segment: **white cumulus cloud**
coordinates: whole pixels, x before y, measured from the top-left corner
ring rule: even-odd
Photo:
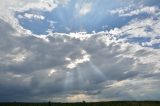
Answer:
[[[156,14],[159,10],[160,9],[156,6],[141,6],[137,8],[136,6],[136,9],[132,9],[134,8],[131,6],[130,7],[120,8],[113,10],[110,11],[111,14],[118,14],[120,16],[124,17],[131,16],[135,16],[140,14],[145,13],[152,15]]]

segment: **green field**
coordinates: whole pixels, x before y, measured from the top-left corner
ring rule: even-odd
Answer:
[[[0,103],[0,106],[160,106],[160,101],[141,101],[137,102],[133,101],[117,101],[112,102],[96,102],[88,103],[84,102],[74,103],[50,103],[52,102],[44,103],[16,103],[18,102],[10,103]]]

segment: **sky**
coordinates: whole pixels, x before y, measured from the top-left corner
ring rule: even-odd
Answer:
[[[80,102],[84,100],[89,102],[102,101],[136,100],[160,100],[160,54],[160,0],[75,0],[1,0],[0,3],[0,80],[0,102],[11,102],[15,101],[20,102],[45,102],[49,101],[56,102]]]

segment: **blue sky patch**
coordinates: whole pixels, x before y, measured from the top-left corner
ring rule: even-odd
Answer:
[[[49,28],[53,30],[53,32],[66,33],[75,32],[79,32],[84,31],[88,33],[90,33],[93,31],[99,32],[101,31],[108,30],[121,27],[127,24],[130,20],[134,18],[135,17],[120,17],[117,15],[113,15],[109,13],[109,11],[115,9],[119,8],[123,6],[127,6],[129,4],[125,2],[115,1],[111,2],[107,0],[101,0],[103,1],[95,0],[94,2],[90,0],[85,1],[79,0],[81,1],[77,1],[71,0],[67,5],[63,6],[59,6],[52,11],[50,12],[40,12],[38,11],[37,13],[32,10],[28,11],[26,11],[27,13],[40,14],[44,16],[45,18],[44,20],[24,19],[19,19],[20,24],[25,28],[31,30],[33,33],[38,34],[46,34],[47,29]],[[55,22],[52,27],[49,25],[49,21],[51,21]],[[144,13],[144,15],[140,15],[139,18],[143,17],[144,19],[145,15]],[[17,13],[17,15],[19,14],[23,15],[26,13],[24,12],[22,13]]]

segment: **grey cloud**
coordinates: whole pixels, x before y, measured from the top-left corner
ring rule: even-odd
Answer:
[[[158,77],[159,73],[155,74],[157,70],[158,70],[156,66],[159,63],[158,58],[159,50],[148,49],[123,42],[117,42],[112,39],[108,38],[110,36],[106,34],[98,34],[94,35],[89,38],[82,41],[78,39],[68,36],[55,34],[45,37],[49,39],[49,43],[35,36],[29,35],[13,36],[18,33],[11,26],[4,21],[0,20],[0,24],[1,28],[0,30],[2,35],[0,41],[0,56],[1,54],[0,61],[0,95],[1,101],[39,101],[58,100],[59,97],[61,101],[62,99],[67,102],[67,97],[73,95],[83,94],[98,101],[99,100],[110,99],[114,100],[115,99],[120,100],[120,98],[124,99],[128,99],[132,100],[136,98],[137,100],[146,99],[159,99],[160,97],[154,92],[158,92],[159,85],[156,84],[160,80]],[[72,60],[81,59],[85,55],[81,53],[82,50],[86,51],[86,53],[90,56],[88,61],[80,63],[74,68],[70,69],[65,66],[71,62],[75,62]],[[149,87],[155,87],[153,91],[142,91],[146,89],[143,87],[138,89],[138,87],[143,85],[145,83],[150,83]],[[145,96],[138,97],[134,93],[141,94],[146,93]],[[52,69],[56,70],[51,73],[51,76],[48,75]],[[152,57],[151,61],[149,61],[147,55]],[[67,61],[66,58],[67,57],[71,58],[71,61]],[[135,87],[135,92],[130,92],[130,90],[134,90]],[[155,96],[154,98],[150,98],[150,96]],[[126,83],[120,83],[124,81]],[[109,39],[108,41],[105,39]],[[119,85],[115,84],[119,83]],[[147,80],[145,79],[150,78]]]

